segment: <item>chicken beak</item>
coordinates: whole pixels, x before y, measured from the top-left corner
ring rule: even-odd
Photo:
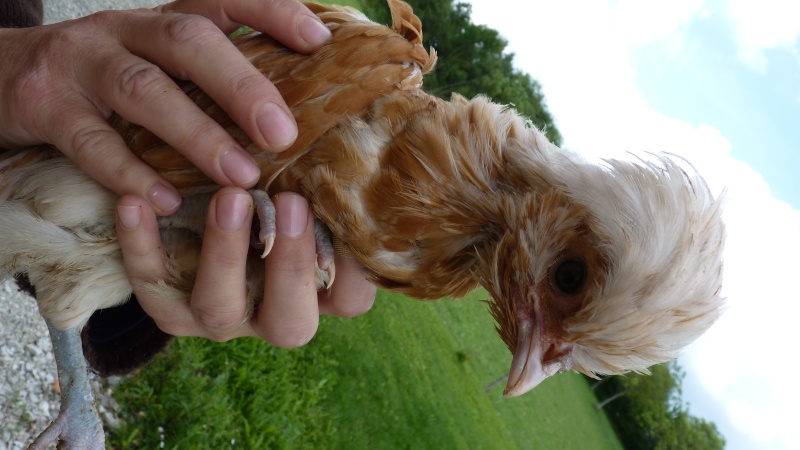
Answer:
[[[524,394],[538,385],[549,376],[544,370],[542,363],[543,354],[544,354],[538,333],[534,332],[533,327],[527,326],[520,335],[520,338],[517,344],[513,357],[506,388],[503,395],[506,397],[515,397]]]
[[[529,325],[521,329],[520,337],[514,352],[507,385],[503,395],[507,397],[514,397],[522,395],[539,385],[543,380],[560,371],[569,369],[568,356],[572,348],[572,344],[561,342],[555,339],[546,339],[538,328]]]

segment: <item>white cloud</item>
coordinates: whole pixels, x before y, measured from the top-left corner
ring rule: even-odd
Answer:
[[[744,62],[760,72],[767,71],[767,59],[764,51],[771,49],[797,49],[800,33],[800,2],[792,0],[728,0],[726,4],[726,13],[734,28],[734,33],[740,48],[740,55]]]
[[[667,2],[661,1],[646,2],[639,0],[621,0],[610,6],[611,19],[615,29],[623,33],[629,43],[640,45],[655,41],[662,40],[673,36],[675,32],[686,26],[692,19],[696,17],[707,2],[706,0],[675,0]]]
[[[523,3],[506,0],[472,0],[474,21],[496,28],[509,40],[517,65],[541,82],[548,104],[565,139],[565,145],[585,154],[611,156],[630,150],[668,151],[687,157],[706,178],[714,193],[728,187],[725,217],[728,227],[724,292],[728,299],[728,311],[710,331],[687,350],[685,360],[687,371],[724,409],[725,417],[708,417],[733,436],[743,432],[762,448],[784,449],[800,447],[800,436],[793,432],[796,406],[800,401],[793,372],[787,365],[799,341],[795,322],[800,315],[800,297],[796,288],[797,256],[800,252],[800,213],[774,198],[765,179],[747,165],[730,157],[733,144],[719,130],[707,125],[693,126],[678,118],[669,117],[651,108],[637,88],[634,80],[636,71],[627,52],[648,42],[681,39],[686,24],[709,14],[709,8],[720,4],[694,0],[671,2],[648,2],[646,8],[631,0],[622,0],[611,6],[602,1],[562,2],[535,1]],[[785,4],[759,3],[754,11],[746,0],[731,0],[729,10],[744,55],[756,55],[765,49],[792,44],[798,35],[800,12],[790,13]],[[728,440],[728,449],[748,448],[748,443]],[[648,7],[662,5],[655,12]]]
[[[797,292],[793,287],[797,268],[795,257],[800,251],[800,214],[788,205],[773,198],[764,179],[749,167],[732,159],[722,159],[718,170],[727,178],[729,200],[725,212],[728,231],[724,291],[728,299],[728,310],[716,325],[691,348],[688,359],[706,389],[726,404],[730,420],[740,430],[757,437],[765,448],[797,448],[800,441],[789,441],[785,434],[794,425],[792,412],[800,400],[800,393],[795,388],[794,374],[784,365],[793,342],[798,342],[796,322],[800,309]]]

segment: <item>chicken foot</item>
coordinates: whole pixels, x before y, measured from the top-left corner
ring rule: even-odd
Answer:
[[[163,228],[183,228],[188,229],[202,236],[204,232],[206,214],[211,194],[198,194],[193,196],[186,197],[180,210],[171,216],[159,218],[159,226]],[[267,192],[259,189],[252,189],[248,191],[253,199],[255,211],[259,224],[257,236],[252,245],[259,249],[264,246],[260,257],[264,258],[271,252],[276,236],[276,212],[274,204]],[[330,231],[321,220],[315,219],[315,236],[317,257],[315,280],[317,289],[326,289],[331,287],[335,277],[334,248]]]
[[[317,289],[330,288],[333,283],[335,275],[334,252],[330,230],[321,220],[315,218],[315,236],[317,257],[316,262],[316,271],[315,280]],[[274,204],[265,191],[257,189],[253,189],[249,191],[254,201],[254,205],[259,222],[258,242],[265,247],[260,257],[265,258],[272,249],[276,234],[276,212]]]
[[[61,389],[61,406],[57,418],[28,446],[29,450],[43,450],[50,444],[59,440],[58,449],[77,449],[92,450],[105,448],[105,437],[102,424],[94,403],[94,398],[88,378],[88,368],[83,355],[80,332],[77,328],[66,330],[59,330],[47,321],[48,328],[53,346]]]

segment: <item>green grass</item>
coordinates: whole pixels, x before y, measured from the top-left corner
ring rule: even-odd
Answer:
[[[349,6],[357,9],[362,11],[362,5],[360,0],[337,0],[333,1],[327,0],[321,0],[320,3],[334,4],[342,6]],[[320,0],[315,0],[318,1]]]
[[[180,339],[153,364],[118,388],[116,398],[125,408],[125,426],[109,434],[109,444],[115,448],[157,448],[163,440],[167,448],[371,448],[504,448],[615,449],[622,448],[604,414],[594,409],[595,398],[582,377],[572,374],[559,375],[520,399],[503,399],[501,385],[486,393],[484,387],[507,371],[510,355],[494,332],[492,322],[482,303],[472,299],[457,303],[445,301],[433,303],[416,302],[380,291],[374,309],[366,315],[355,319],[326,318],[311,345],[291,351],[277,349],[255,339],[242,339],[223,344],[197,339]]]
[[[340,418],[337,435],[330,437],[331,447],[339,448],[621,448],[605,416],[594,409],[595,400],[584,379],[576,374],[566,374],[547,381],[533,392],[517,399],[502,399],[502,384],[486,394],[483,388],[508,371],[510,354],[494,331],[494,326],[484,304],[475,300],[486,296],[484,292],[458,303],[443,301],[432,304],[410,301],[398,295],[381,293],[375,308],[367,317],[343,324],[326,324],[319,337],[337,345],[336,358],[340,367],[339,384],[322,404]]]
[[[115,448],[157,448],[163,440],[168,448],[184,449],[189,448],[293,448],[310,447],[322,442],[325,429],[318,424],[331,423],[319,406],[322,398],[329,394],[336,372],[328,369],[337,366],[325,345],[317,345],[298,351],[281,350],[268,346],[263,341],[247,338],[221,344],[197,338],[181,338],[173,342],[168,353],[160,356],[139,374],[120,385],[114,396],[125,410],[125,426],[110,433],[109,444]]]

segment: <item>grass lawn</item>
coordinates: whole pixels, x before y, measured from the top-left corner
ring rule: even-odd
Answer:
[[[381,291],[373,311],[356,319],[326,319],[312,343],[298,350],[280,350],[254,339],[241,339],[222,344],[199,339],[180,339],[153,364],[118,388],[116,398],[124,405],[126,426],[110,433],[109,444],[114,448],[158,448],[163,441],[165,448],[350,448],[468,448],[617,449],[622,448],[604,414],[594,409],[595,399],[583,377],[573,374],[559,375],[520,399],[503,399],[501,385],[485,393],[484,387],[507,371],[510,355],[494,332],[492,321],[483,304],[473,298],[457,303],[446,301],[431,303],[416,302]]]
[[[326,324],[319,337],[337,345],[336,358],[341,369],[337,386],[322,404],[330,411],[338,411],[337,432],[329,441],[333,448],[578,448],[621,448],[605,416],[594,409],[595,399],[583,378],[575,374],[567,374],[551,379],[531,393],[517,399],[506,399],[501,396],[503,384],[486,393],[483,388],[508,371],[510,354],[494,331],[494,325],[483,303],[476,300],[487,296],[482,291],[461,302],[442,301],[433,303],[414,302],[397,295],[381,292],[374,312],[361,319]]]

